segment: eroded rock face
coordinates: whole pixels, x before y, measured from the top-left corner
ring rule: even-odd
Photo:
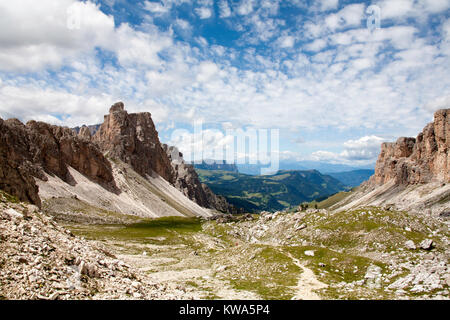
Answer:
[[[82,126],[78,134],[79,137],[82,138],[89,140],[91,140],[91,133],[88,127],[86,126]]]
[[[146,112],[140,113],[127,113],[122,102],[118,102],[111,107],[108,115],[104,117],[104,122],[92,138],[104,153],[113,158],[117,158],[131,165],[135,171],[144,176],[155,172],[169,182],[189,198],[202,207],[215,209],[221,211],[228,212],[237,210],[228,204],[225,198],[217,196],[205,185],[201,183],[193,166],[185,163],[181,154],[176,148],[161,144],[150,113]]]
[[[44,172],[57,176],[68,183],[73,182],[68,171],[68,165],[72,167],[94,181],[103,185],[113,187],[113,178],[110,164],[96,146],[87,139],[78,137],[71,129],[47,124],[42,122],[30,121],[25,125],[15,118],[5,121],[0,119],[0,188],[24,201],[28,201],[39,206],[40,202],[38,191],[34,178],[46,180]]]
[[[160,144],[157,131],[151,118],[151,114],[147,112],[129,114],[125,111],[123,102],[119,102],[111,106],[109,114],[104,116],[104,122],[92,138],[93,141],[97,143],[101,150],[113,158],[117,158],[131,165],[135,171],[142,175],[151,175],[154,171],[172,184],[174,181],[173,172],[171,164]]]
[[[443,109],[436,112],[434,116],[434,121],[426,126],[416,139],[412,138],[400,138],[394,143],[382,143],[381,152],[377,161],[374,176],[371,177],[370,184],[381,185],[393,181],[397,184],[402,185],[425,183],[433,181],[438,181],[446,183],[450,182],[450,159],[449,155],[450,141],[450,109]]]
[[[68,170],[69,165],[93,181],[116,191],[111,166],[105,155],[114,159],[119,159],[132,166],[135,171],[144,177],[156,173],[180,190],[189,198],[201,206],[227,212],[237,211],[222,197],[217,196],[206,186],[201,183],[192,165],[186,165],[178,151],[178,159],[172,159],[169,150],[165,150],[161,144],[150,113],[146,112],[129,114],[125,110],[123,102],[119,102],[111,106],[109,114],[104,116],[104,123],[99,126],[85,126],[73,129],[50,125],[42,122],[30,121],[25,125],[15,118],[6,121],[0,120],[0,188],[24,201],[28,201],[39,206],[41,205],[34,177],[46,181],[46,173],[57,176],[69,184],[75,183]]]

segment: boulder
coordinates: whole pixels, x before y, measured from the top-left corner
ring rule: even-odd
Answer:
[[[420,244],[420,248],[424,250],[430,250],[434,247],[434,243],[433,240],[430,239],[427,239],[423,240]]]
[[[414,242],[411,240],[409,240],[404,243],[406,244],[404,244],[407,249],[412,250],[416,250],[416,246]]]

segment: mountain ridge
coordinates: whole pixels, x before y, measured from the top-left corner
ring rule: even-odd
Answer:
[[[407,137],[402,137],[393,143],[382,143],[381,152],[377,161],[374,174],[368,181],[364,183],[353,193],[333,206],[332,209],[342,211],[353,208],[371,205],[409,211],[436,215],[445,214],[450,211],[449,203],[450,199],[450,108],[438,110],[434,114],[434,121],[426,125],[422,132],[415,138]]]
[[[0,119],[0,188],[24,201],[28,201],[41,207],[43,199],[48,202],[57,195],[69,198],[74,197],[82,197],[84,205],[93,205],[103,210],[117,210],[123,213],[127,210],[140,216],[158,216],[157,208],[162,208],[161,216],[174,213],[179,209],[189,215],[207,216],[212,213],[207,210],[216,210],[226,212],[237,212],[238,210],[228,204],[224,198],[217,196],[199,181],[193,169],[189,170],[189,165],[174,164],[160,141],[149,112],[127,114],[121,101],[112,106],[100,126],[82,126],[79,130],[47,124],[43,122],[30,121],[25,125],[16,119],[4,120]],[[126,196],[135,198],[138,207],[130,205],[131,198],[123,199],[124,195],[128,194],[128,189],[141,190],[142,194]],[[147,193],[154,194],[152,204],[144,199]],[[119,207],[107,204],[115,201],[122,203]],[[83,188],[94,192],[93,196],[84,192]],[[72,191],[59,193],[58,189]],[[181,176],[179,170],[184,170],[185,174]],[[139,186],[145,185],[144,191]]]

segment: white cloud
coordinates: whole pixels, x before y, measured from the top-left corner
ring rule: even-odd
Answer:
[[[382,19],[387,19],[401,17],[411,14],[414,10],[414,0],[385,0],[376,4],[380,6]]]
[[[197,75],[197,81],[201,82],[205,82],[210,80],[213,77],[218,74],[219,70],[219,69],[216,64],[212,62],[206,61],[207,62],[202,62],[199,66],[199,71]]]
[[[344,143],[345,150],[341,154],[341,156],[349,160],[373,160],[377,157],[381,147],[381,143],[387,141],[383,138],[376,136],[372,135],[370,136],[365,136],[357,140],[350,140]]]
[[[113,99],[109,96],[105,95],[91,96],[82,96],[62,91],[51,89],[43,89],[34,85],[28,85],[23,87],[7,86],[0,87],[0,98],[3,102],[0,107],[0,115],[4,118],[17,117],[24,121],[33,120],[47,121],[54,124],[63,125],[76,125],[80,124],[80,119],[84,123],[89,123],[93,124],[99,122],[106,110],[105,106],[108,106]]]
[[[434,14],[445,11],[450,8],[450,2],[447,0],[384,0],[374,3],[379,6],[381,10],[381,19],[404,19],[410,17],[426,17],[427,15]]]
[[[221,0],[218,5],[219,6],[220,16],[222,18],[227,18],[231,16],[232,12],[227,0]]]
[[[100,11],[92,2],[77,2],[73,0],[63,0],[59,1],[47,0],[40,1],[38,6],[34,0],[23,0],[16,2],[0,2],[0,70],[12,71],[17,70],[26,71],[31,70],[36,71],[47,66],[57,67],[68,61],[92,50],[96,47],[109,47],[114,30],[114,19]]]
[[[253,12],[253,0],[241,0],[241,1],[237,9],[238,14],[243,15],[247,15]]]
[[[317,161],[324,161],[338,163],[352,163],[367,164],[374,163],[377,158],[379,153],[381,149],[381,143],[387,140],[377,136],[371,135],[373,136],[365,136],[357,140],[349,140],[343,144],[344,150],[340,153],[335,153],[333,152],[320,150],[312,153],[312,158]]]
[[[305,49],[309,50],[307,51],[311,51],[315,52],[320,51],[326,47],[327,45],[327,41],[324,39],[317,39],[305,46]]]
[[[294,37],[290,36],[286,36],[279,38],[279,44],[281,48],[290,48],[294,46],[295,42],[295,41]]]
[[[145,0],[144,5],[145,10],[147,10],[153,13],[162,14],[169,12],[171,9],[171,3],[169,2],[165,3],[159,2],[154,2],[146,1]]]
[[[424,106],[426,110],[429,110],[430,112],[434,112],[440,109],[450,108],[450,93],[449,95],[443,96],[436,98],[429,102]]]
[[[172,134],[169,144],[177,147],[182,152],[185,159],[187,161],[206,159],[223,160],[227,156],[225,152],[227,147],[233,144],[234,137],[225,135],[221,130],[204,129],[200,132],[193,133],[186,130],[176,129]]]
[[[437,13],[441,12],[450,8],[450,2],[447,0],[421,0],[419,2],[424,9],[428,12],[433,13]]]
[[[209,19],[212,15],[212,9],[210,8],[204,7],[200,7],[195,9],[196,14],[198,15],[200,19]]]
[[[328,28],[332,30],[335,30],[339,28],[353,27],[357,27],[361,25],[361,22],[364,16],[364,12],[365,6],[364,4],[352,4],[346,6],[337,13],[328,15],[325,19],[325,23]]]
[[[157,67],[163,63],[157,53],[171,46],[172,44],[172,38],[168,35],[161,34],[156,29],[148,30],[145,32],[136,31],[127,24],[123,24],[116,30],[116,45],[114,49],[116,51],[119,62],[124,66],[128,66],[138,64],[142,64]]]
[[[442,25],[442,29],[444,38],[445,40],[450,42],[450,19],[447,19]]]
[[[320,11],[327,11],[337,9],[337,8],[339,4],[339,0],[321,0],[319,1],[320,5]]]
[[[176,19],[175,22],[175,24],[179,26],[181,28],[185,30],[191,30],[192,27],[191,26],[189,22],[185,20],[181,19]]]

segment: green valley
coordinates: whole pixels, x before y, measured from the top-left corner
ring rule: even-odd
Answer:
[[[346,186],[336,179],[330,176],[322,174],[316,170],[296,171],[298,170],[286,171],[280,171],[273,175],[258,176],[242,174],[237,172],[224,171],[220,170],[204,170],[196,168],[196,170],[202,182],[208,185],[214,193],[224,196],[228,202],[238,207],[242,208],[247,212],[272,211],[281,210],[297,206],[304,202],[309,202],[315,200],[322,200],[333,194],[346,190]]]

